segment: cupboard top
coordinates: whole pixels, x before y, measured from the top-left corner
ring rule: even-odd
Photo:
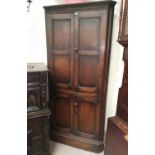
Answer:
[[[115,6],[116,2],[117,1],[97,1],[93,2],[88,2],[82,3],[66,4],[56,5],[48,6],[44,6],[44,8],[46,11],[46,12],[50,11],[48,12],[53,12],[53,13],[63,9],[64,10],[72,10],[77,9],[75,10],[80,9],[78,10],[82,9],[86,9],[87,8],[92,9],[98,7],[98,8],[102,8],[106,6],[113,6],[111,7]]]

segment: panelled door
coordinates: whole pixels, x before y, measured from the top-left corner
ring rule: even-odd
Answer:
[[[73,104],[72,103],[72,98],[71,94],[61,93],[60,94],[59,90],[72,90],[73,86],[73,73],[74,67],[73,69],[74,63],[73,65],[74,57],[73,47],[74,33],[74,15],[70,13],[65,13],[67,14],[49,14],[47,17],[48,22],[47,23],[47,31],[48,57],[48,68],[49,66],[51,76],[49,78],[52,83],[50,87],[51,91],[50,92],[54,91],[54,96],[50,96],[51,100],[49,100],[53,103],[50,103],[52,111],[51,126],[55,129],[60,132],[69,132],[72,128],[72,117],[73,119],[72,108]]]
[[[105,51],[106,30],[106,25],[107,11],[102,10],[104,11],[83,11],[75,12],[75,40],[74,40],[76,56],[75,61],[75,79],[74,83],[76,90],[84,92],[92,92],[96,93],[101,90],[102,86],[103,74],[104,61]]]
[[[76,96],[74,102],[74,128],[76,135],[77,135],[84,138],[91,139],[98,139],[99,131],[100,106],[98,102],[98,101],[97,97],[83,96]]]
[[[48,42],[48,67],[49,67],[54,81],[53,82],[56,88],[65,88],[69,89],[73,87],[73,66],[74,56],[73,50],[74,30],[74,18],[73,14],[49,14],[48,17],[47,27],[48,29],[48,34],[47,38]]]
[[[74,117],[73,112],[73,97],[71,95],[67,94],[65,94],[57,92],[54,97],[53,112],[53,123],[52,121],[53,125],[54,129],[55,129],[60,132],[70,132],[70,134],[73,130],[73,115]]]
[[[76,91],[81,93],[81,95],[77,95],[74,103],[76,110],[74,116],[75,128],[78,135],[90,139],[98,139],[99,135],[100,127],[100,121],[101,107],[102,109],[101,102],[101,92],[102,84],[104,76],[103,74],[104,68],[105,46],[106,34],[106,24],[107,12],[103,10],[104,11],[83,11],[75,12],[75,35],[74,46],[75,44],[74,50],[76,54],[75,57],[75,67],[74,86]]]

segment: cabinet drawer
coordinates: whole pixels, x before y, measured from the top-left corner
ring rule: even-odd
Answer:
[[[37,116],[39,114],[36,114],[36,116],[34,116],[34,118],[29,119],[28,117],[27,128],[27,149],[28,155],[42,155],[46,154],[49,155],[48,152],[48,115],[42,116],[41,117]]]

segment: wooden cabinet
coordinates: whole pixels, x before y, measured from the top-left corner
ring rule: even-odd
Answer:
[[[120,14],[120,19],[119,34],[118,39],[119,43],[123,45],[127,45],[128,43],[128,0],[122,0],[122,2]]]
[[[29,112],[43,109],[44,108],[48,108],[48,70],[44,64],[40,63],[28,63],[27,76],[27,111]]]
[[[95,152],[100,152],[103,150],[104,142],[104,127],[105,107],[107,86],[109,65],[111,40],[113,19],[114,6],[116,2],[110,1],[104,1],[102,2],[96,2],[77,4],[50,6],[45,7],[45,8],[47,43],[48,67],[50,71],[49,74],[50,89],[49,87],[50,105],[53,115],[50,121],[50,135],[52,139],[62,143]]]
[[[48,128],[49,120],[48,122],[48,117],[50,113],[50,111],[46,109],[46,110],[39,111],[33,112],[29,112],[27,115],[27,155],[50,155],[49,152],[49,146],[48,139],[49,135]]]
[[[123,76],[122,85],[120,89],[119,90],[117,106],[116,116],[108,119],[108,126],[106,139],[105,146],[105,155],[128,155],[128,139],[126,138],[128,135],[128,23],[127,19],[128,13],[128,0],[122,0],[122,5],[120,13],[120,27],[119,32],[118,41],[124,48],[123,58],[124,64],[124,72]]]
[[[48,128],[49,124],[49,120],[48,118],[50,114],[50,110],[48,108],[48,70],[46,66],[44,64],[40,63],[29,63],[27,67],[27,155],[50,155],[48,151],[49,151],[48,142],[49,133]]]
[[[123,120],[116,116],[114,117],[109,118],[108,123],[108,130],[106,138],[105,149],[105,155],[128,155],[128,139],[127,137],[128,133],[128,129],[127,125]]]

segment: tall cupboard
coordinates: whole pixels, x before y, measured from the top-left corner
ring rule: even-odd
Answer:
[[[97,2],[93,2],[76,4],[48,6],[45,7],[46,30],[47,44],[47,53],[49,73],[49,87],[50,107],[52,112],[52,116],[50,120],[50,135],[51,139],[56,141],[76,147],[95,152],[102,152],[104,145],[104,128],[106,95],[107,89],[108,77],[110,54],[114,7],[116,2],[112,1],[101,1]]]

